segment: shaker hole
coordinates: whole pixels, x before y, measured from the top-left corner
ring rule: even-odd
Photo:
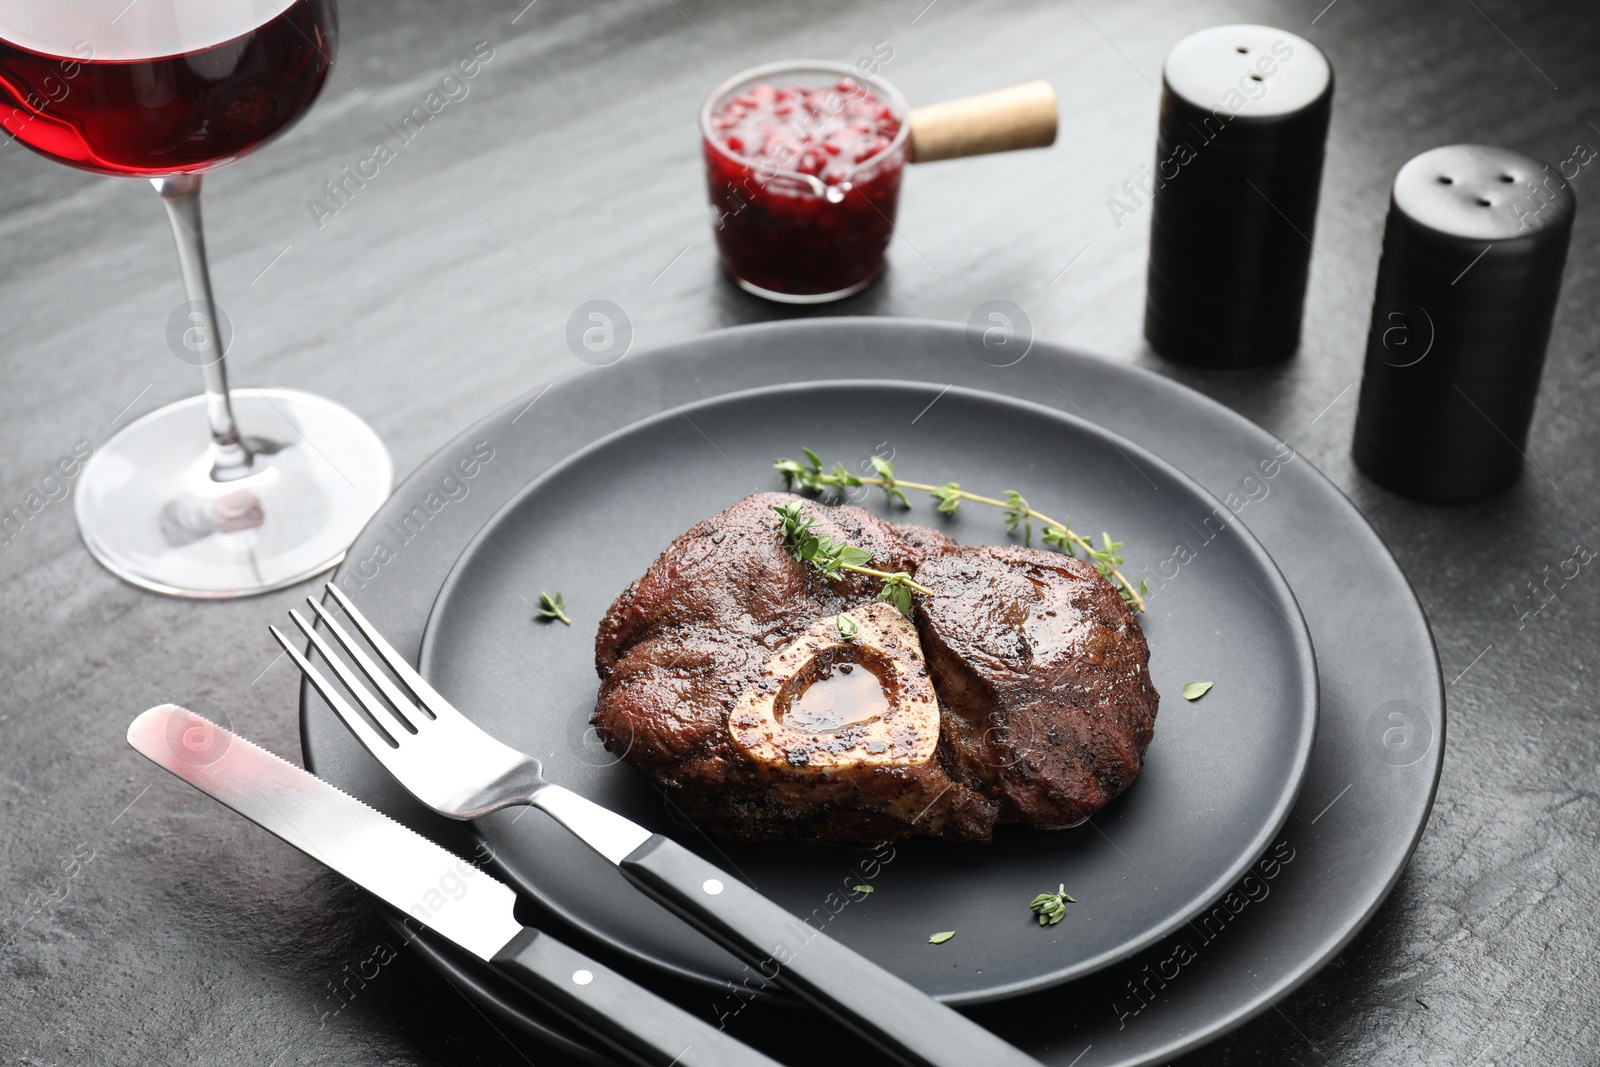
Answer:
[[[1253,73],[1249,75],[1250,79],[1254,81],[1259,82],[1264,81],[1261,75]]]
[[[1236,51],[1241,54],[1247,54],[1249,50],[1244,46],[1237,46]]]
[[[1479,197],[1476,202],[1481,206],[1487,207],[1492,206],[1492,201],[1486,198]]]
[[[1499,180],[1504,183],[1512,183],[1516,180],[1511,174],[1501,174]]]
[[[1437,180],[1441,184],[1449,185],[1453,183],[1453,178],[1448,176],[1439,176]]]

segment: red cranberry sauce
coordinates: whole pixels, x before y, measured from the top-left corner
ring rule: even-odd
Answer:
[[[859,165],[886,152],[901,127],[890,107],[867,87],[847,76],[832,86],[817,88],[760,84],[726,102],[710,116],[711,137],[706,146],[710,198],[716,214],[717,240],[724,265],[733,276],[767,291],[798,296],[833,294],[869,281],[881,271],[885,249],[891,236],[903,166],[903,154],[894,151],[864,170]],[[795,179],[794,171],[817,180]]]

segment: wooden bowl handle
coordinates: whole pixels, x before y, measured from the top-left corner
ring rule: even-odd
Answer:
[[[907,144],[907,159],[911,162],[924,162],[1053,145],[1057,130],[1057,98],[1048,81],[1038,81],[914,109],[910,116],[910,132]]]

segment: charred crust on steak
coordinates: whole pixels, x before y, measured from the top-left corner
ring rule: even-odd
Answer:
[[[943,555],[958,552],[961,547],[958,542],[943,533],[928,527],[907,523],[890,524],[890,529],[904,540],[921,559],[936,555]]]

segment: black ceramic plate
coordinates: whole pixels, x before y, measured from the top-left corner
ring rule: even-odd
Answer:
[[[1315,731],[1317,694],[1313,652],[1297,605],[1270,558],[1219,502],[1163,461],[1082,421],[1041,406],[969,390],[931,384],[842,382],[769,387],[670,410],[609,436],[541,476],[482,529],[444,583],[423,640],[421,671],[450,701],[497,738],[540,757],[547,777],[691,848],[915,985],[951,1004],[992,1000],[1066,981],[1127,957],[1173,931],[1221,896],[1272,842],[1297,794]],[[988,847],[914,839],[883,850],[788,844],[741,846],[714,841],[677,817],[645,776],[600,747],[587,724],[595,703],[594,634],[605,608],[679,533],[752,492],[783,488],[772,461],[804,446],[867,471],[874,450],[893,459],[904,477],[957,482],[995,495],[1016,486],[1039,508],[1124,540],[1125,573],[1149,573],[1153,584],[1142,623],[1152,649],[1151,674],[1163,697],[1154,741],[1135,785],[1083,827],[1058,833],[1006,827]],[[742,964],[665,909],[648,901],[607,862],[549,819],[510,809],[476,824],[516,887],[594,938],[648,965],[717,987],[740,978]],[[1001,512],[968,504],[957,517],[940,517],[925,493],[912,494],[909,511],[862,489],[861,501],[887,518],[926,521],[970,545],[1007,541]],[[1065,922],[1043,929],[1026,905],[1036,894],[1064,885],[1078,902]],[[1210,538],[1172,581],[1161,581],[1157,565],[1196,530]],[[563,590],[573,626],[536,621],[539,591]],[[1217,685],[1200,703],[1180,699],[1184,682],[1204,678]],[[953,941],[932,947],[930,933],[957,930]],[[862,881],[874,884],[871,896],[849,892]]]
[[[1317,648],[1320,723],[1300,798],[1266,860],[1222,898],[1224,907],[1127,961],[1067,985],[984,1007],[976,1017],[1052,1067],[1136,1067],[1163,1064],[1269,1009],[1336,955],[1374,914],[1400,875],[1425,825],[1442,763],[1445,725],[1442,680],[1425,618],[1399,567],[1355,507],[1288,444],[1191,390],[1156,375],[1037,342],[1022,361],[1004,369],[981,362],[956,324],[879,319],[818,319],[725,330],[556,381],[493,412],[450,441],[406,480],[354,544],[338,576],[399,649],[415,654],[432,604],[458,556],[484,523],[532,478],[586,443],[678,404],[801,378],[901,378],[945,382],[1043,402],[1082,416],[1177,462],[1190,477],[1226,501],[1269,552],[1293,588]],[[462,827],[422,811],[351,738],[328,708],[302,689],[303,758],[319,774],[445,845],[471,850]],[[548,1057],[610,1063],[569,1036],[559,1022],[488,972],[424,933],[410,945],[541,1062]],[[777,1020],[733,992],[713,999],[692,991],[679,999],[759,1041],[777,1032],[785,1063],[837,1063],[844,1046],[828,1046],[814,1015],[799,1029],[790,1011]],[[531,907],[527,917],[602,955],[606,948]],[[1291,457],[1269,479],[1260,465],[1287,451]],[[482,1026],[476,1011],[462,1008],[460,1025]]]

